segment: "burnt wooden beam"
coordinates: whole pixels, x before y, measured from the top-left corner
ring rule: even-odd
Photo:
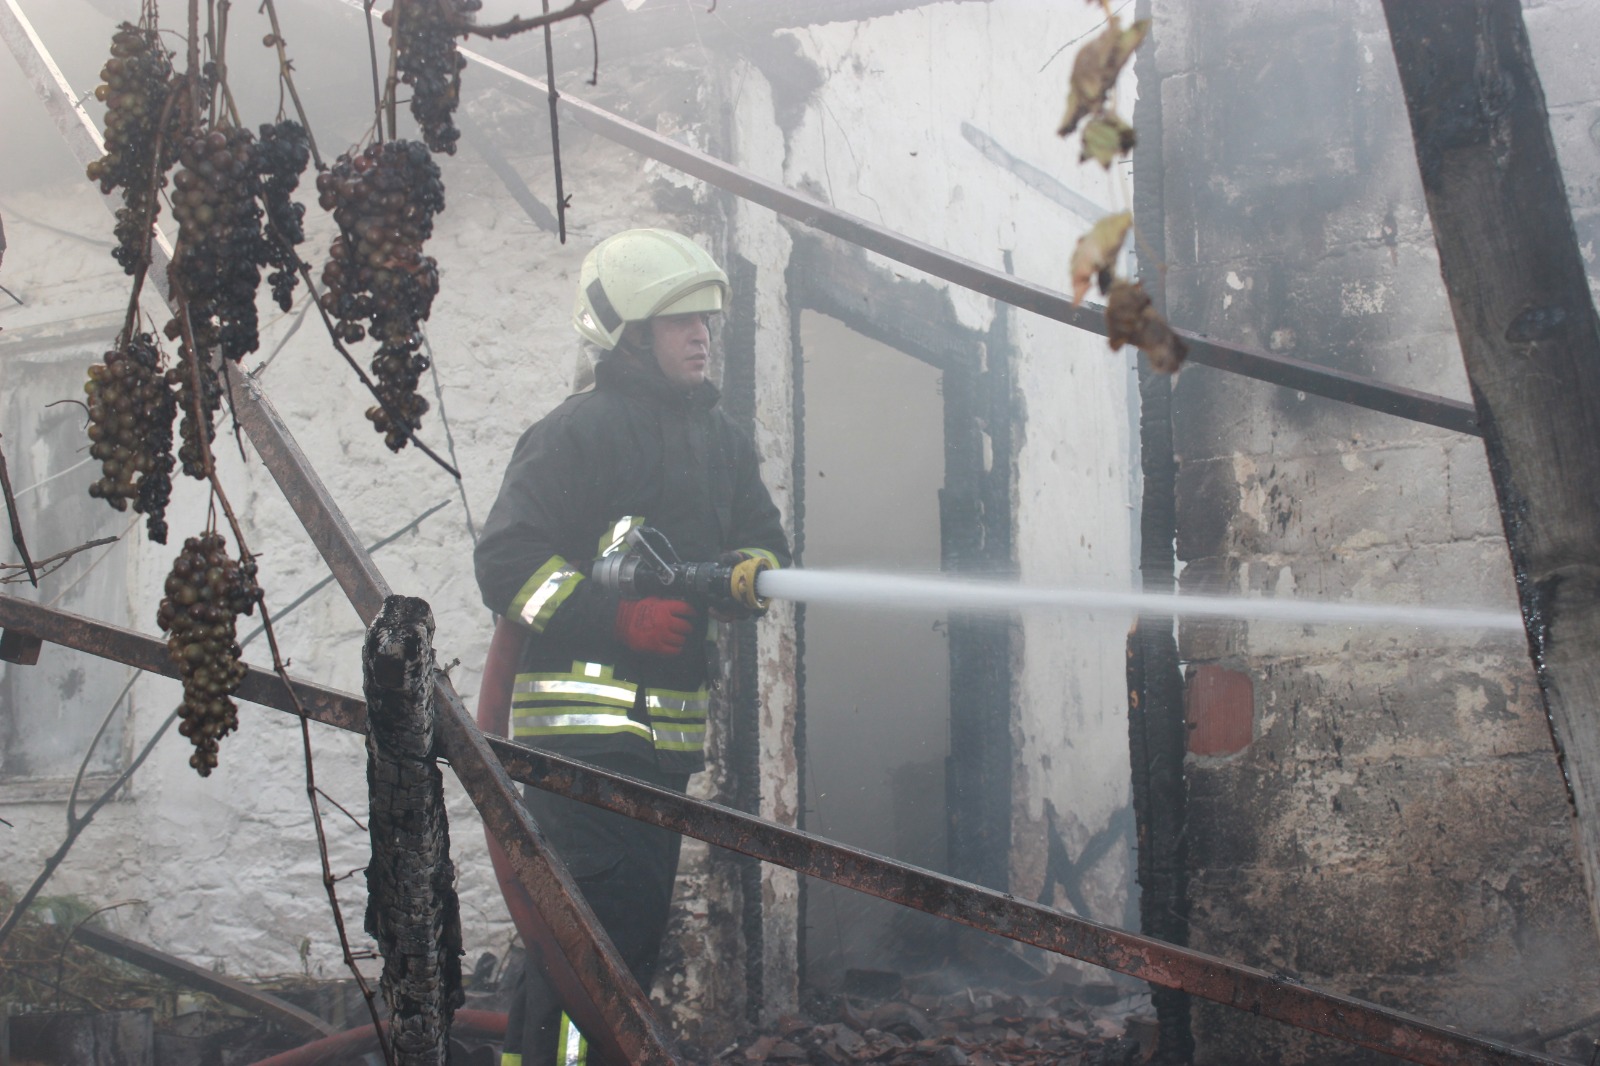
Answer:
[[[89,947],[145,970],[211,996],[217,1000],[265,1019],[300,1037],[315,1039],[328,1036],[336,1031],[334,1027],[319,1017],[276,996],[254,988],[242,982],[87,923],[76,928],[73,938]]]
[[[1177,944],[1189,944],[1190,912],[1186,759],[1188,737],[1180,659],[1172,617],[1141,615],[1127,639],[1128,729],[1140,932]],[[1143,359],[1138,361],[1140,466],[1142,478],[1139,569],[1143,589],[1168,595],[1176,591],[1177,473],[1172,406],[1172,376],[1155,373]],[[1160,313],[1166,314],[1165,273],[1155,265],[1166,260],[1164,142],[1161,92],[1142,93],[1135,104],[1134,124],[1145,133],[1134,150],[1133,191],[1134,209],[1151,254],[1140,254],[1140,277]],[[1158,1021],[1157,1047],[1151,1060],[1159,1066],[1190,1063],[1194,1056],[1191,998],[1184,990],[1151,985],[1151,997]],[[1136,77],[1159,85],[1154,45],[1140,50],[1135,60]],[[1151,18],[1152,0],[1139,0],[1133,18]]]
[[[1407,106],[1426,200],[1510,551],[1530,649],[1556,752],[1574,806],[1580,859],[1595,925],[1600,929],[1600,657],[1594,653],[1600,634],[1600,327],[1587,280],[1519,0],[1383,0]]]
[[[11,628],[0,631],[0,661],[26,666],[36,665],[42,650],[42,640],[30,633]]]
[[[367,765],[372,856],[366,871],[368,897],[364,930],[375,939],[384,961],[380,985],[391,1014],[390,1031],[398,1066],[446,1066],[453,1012],[465,1002],[461,976],[462,932],[441,775],[435,757],[433,617],[426,601],[413,597],[389,596],[368,630],[362,653],[364,691],[368,708]]]

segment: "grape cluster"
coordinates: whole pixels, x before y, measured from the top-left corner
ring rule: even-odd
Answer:
[[[306,131],[297,121],[285,120],[274,125],[264,124],[260,127],[254,162],[259,179],[267,226],[262,266],[272,268],[268,280],[274,299],[282,310],[289,311],[301,263],[294,248],[305,239],[303,221],[305,206],[290,199],[310,159],[309,139]]]
[[[207,479],[205,455],[215,437],[215,416],[221,405],[222,389],[217,369],[209,360],[201,358],[197,371],[192,351],[187,342],[181,342],[177,364],[167,371],[167,382],[176,389],[178,407],[181,412],[179,458],[183,473],[199,480]],[[197,375],[200,387],[200,419],[196,420],[195,383]],[[166,331],[169,336],[178,336],[177,320],[168,323]]]
[[[100,73],[103,81],[94,94],[107,105],[104,141],[106,155],[87,164],[87,178],[98,183],[106,195],[121,187],[124,204],[117,212],[114,231],[118,243],[112,254],[127,273],[133,274],[145,257],[148,239],[158,209],[156,193],[165,182],[155,159],[156,145],[167,140],[157,136],[173,72],[168,53],[162,47],[156,30],[122,22],[112,40],[111,55]],[[170,162],[170,143],[164,154],[163,164]]]
[[[240,659],[242,651],[236,640],[236,620],[239,615],[252,613],[260,592],[255,580],[256,569],[254,561],[237,562],[228,556],[224,539],[214,531],[187,539],[168,576],[157,619],[162,631],[168,633],[168,654],[178,666],[183,682],[180,733],[189,738],[195,749],[189,764],[204,777],[217,765],[218,740],[238,727],[237,708],[230,698],[248,672]]]
[[[256,292],[260,279],[259,264],[266,259],[266,243],[261,232],[261,210],[257,202],[258,181],[255,166],[255,140],[247,129],[233,128],[197,133],[185,140],[179,156],[182,167],[174,176],[173,212],[179,224],[177,247],[171,268],[171,278],[187,302],[196,342],[203,348],[220,347],[223,357],[236,361],[259,346]]]
[[[105,354],[103,362],[90,366],[85,391],[88,396],[90,455],[102,463],[102,477],[90,485],[89,495],[106,500],[115,510],[124,511],[131,499],[136,512],[147,515],[147,535],[157,543],[166,543],[165,509],[170,495],[173,463],[171,447],[176,400],[161,367],[161,355],[150,334],[136,334],[125,344]]]
[[[401,80],[413,88],[410,110],[418,123],[427,146],[433,151],[454,154],[459,135],[452,118],[459,102],[461,73],[466,64],[454,40],[462,25],[470,22],[474,13],[482,7],[481,0],[396,0],[393,8],[382,17],[386,25],[393,25],[398,18],[397,69]]]
[[[369,334],[381,345],[371,363],[381,404],[366,413],[393,451],[403,448],[429,406],[415,388],[429,362],[421,352],[420,323],[428,317],[439,283],[436,261],[420,251],[433,230],[433,216],[444,209],[444,189],[440,172],[423,144],[404,140],[374,144],[357,156],[344,155],[316,181],[321,205],[332,212],[341,232],[330,247],[330,258],[323,271],[323,308],[337,320],[336,330],[341,340],[351,344]]]

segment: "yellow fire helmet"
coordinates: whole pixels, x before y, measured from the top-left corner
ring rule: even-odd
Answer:
[[[584,338],[607,352],[615,347],[626,324],[663,315],[722,311],[729,297],[727,275],[704,250],[684,235],[664,229],[643,228],[623,231],[604,240],[588,253],[581,267],[573,322],[575,330]]]

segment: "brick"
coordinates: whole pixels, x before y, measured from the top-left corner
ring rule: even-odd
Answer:
[[[1250,674],[1213,664],[1203,664],[1190,670],[1186,679],[1185,702],[1185,720],[1189,730],[1187,747],[1190,754],[1202,756],[1234,755],[1250,745],[1254,730],[1254,708],[1253,685]]]

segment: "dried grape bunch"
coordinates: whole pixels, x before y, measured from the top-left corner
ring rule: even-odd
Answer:
[[[217,765],[218,740],[238,727],[237,707],[230,698],[247,674],[236,638],[236,617],[252,613],[260,592],[255,580],[256,568],[254,561],[237,562],[228,556],[224,537],[212,531],[187,539],[166,580],[165,595],[158,610],[157,623],[168,636],[169,657],[178,665],[183,682],[180,733],[189,738],[195,749],[189,764],[204,777]]]
[[[394,452],[403,448],[429,406],[415,388],[429,361],[421,353],[420,323],[428,317],[439,283],[436,261],[420,251],[432,232],[433,216],[444,208],[444,190],[440,173],[424,145],[404,140],[372,145],[359,156],[343,156],[317,180],[321,205],[331,211],[342,232],[333,242],[323,276],[322,307],[337,320],[336,331],[343,342],[354,343],[369,333],[381,345],[371,364],[381,402],[366,414]]]
[[[460,55],[455,38],[481,7],[481,0],[396,0],[393,8],[382,17],[385,24],[397,28],[397,69],[401,80],[413,89],[410,107],[429,149],[453,155],[460,135],[452,120],[460,95],[460,74],[467,61]]]
[[[286,120],[273,125],[261,124],[255,150],[255,163],[267,224],[262,266],[272,268],[268,280],[274,299],[282,310],[289,311],[301,263],[294,248],[305,239],[303,221],[305,206],[290,199],[310,159],[309,139],[304,128],[296,121]]]
[[[183,167],[174,176],[173,212],[179,224],[177,247],[171,268],[171,278],[186,300],[196,341],[203,349],[217,345],[225,358],[236,361],[259,346],[256,292],[260,279],[259,264],[266,259],[266,244],[261,232],[261,210],[257,200],[258,181],[255,168],[255,140],[248,130],[233,128],[194,134],[184,142],[179,157]]]
[[[173,72],[168,53],[162,47],[156,30],[123,22],[112,39],[111,55],[101,72],[102,83],[95,91],[96,98],[106,103],[104,156],[87,164],[87,178],[97,182],[105,195],[121,187],[124,204],[116,213],[114,259],[131,275],[146,256],[148,239],[158,210],[157,190],[165,183],[162,173],[174,154],[166,137],[157,137]],[[166,143],[160,168],[155,157],[158,143]]]
[[[102,477],[90,485],[89,495],[106,500],[115,510],[124,511],[131,499],[136,512],[147,515],[147,535],[157,543],[166,543],[167,527],[164,513],[170,494],[173,463],[171,449],[176,400],[163,372],[160,352],[150,334],[136,334],[126,344],[105,353],[104,362],[90,366],[85,391],[88,396],[90,455],[102,463]]]
[[[184,474],[204,481],[208,477],[205,454],[215,436],[215,415],[221,405],[221,385],[216,368],[207,360],[201,359],[198,374],[201,390],[201,420],[197,422],[194,398],[196,369],[189,344],[181,343],[177,364],[167,371],[166,380],[177,391],[177,402],[182,414],[178,455]],[[167,327],[168,336],[179,334],[175,319]],[[204,432],[204,446],[199,440]]]

